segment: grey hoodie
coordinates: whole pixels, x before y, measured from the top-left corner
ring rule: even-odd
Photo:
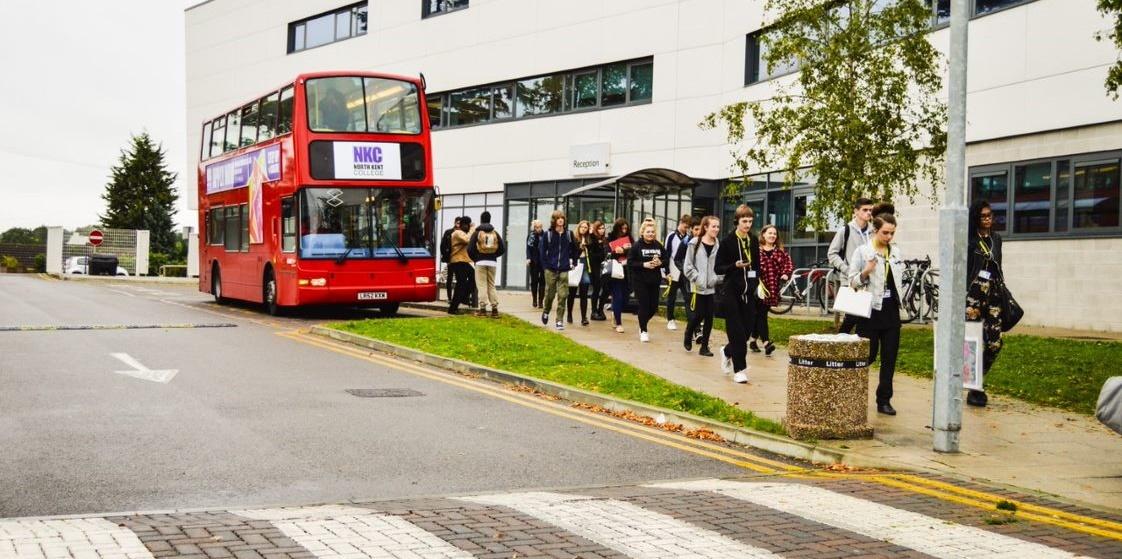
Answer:
[[[716,286],[724,278],[715,272],[716,256],[720,241],[716,241],[711,252],[707,254],[705,249],[698,246],[700,242],[700,237],[690,239],[686,252],[683,273],[691,283],[692,291],[700,295],[710,295],[716,293]]]

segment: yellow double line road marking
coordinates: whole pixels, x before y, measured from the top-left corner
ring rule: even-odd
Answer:
[[[297,330],[276,333],[282,337],[406,372],[429,379],[493,397],[525,407],[726,463],[764,475],[810,478],[860,479],[962,505],[994,512],[998,502],[1008,501],[1016,505],[1018,518],[1052,525],[1076,532],[1122,541],[1122,523],[1090,517],[1043,506],[1026,503],[1000,496],[910,474],[880,474],[831,472],[805,468],[754,455],[728,447],[700,440],[690,439],[679,434],[651,428],[626,420],[576,409],[544,400],[532,395],[511,391],[502,387],[465,378],[455,373],[410,362],[356,346]]]

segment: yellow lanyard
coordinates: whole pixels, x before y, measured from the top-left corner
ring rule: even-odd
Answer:
[[[891,270],[890,269],[890,265],[889,261],[890,255],[890,246],[886,246],[885,252],[883,256],[885,261],[885,277],[886,283]]]
[[[992,259],[992,254],[991,250],[987,244],[979,237],[979,246],[984,255],[989,259]]]
[[[751,254],[749,249],[750,245],[747,235],[742,237],[738,231],[736,234],[742,254],[743,259],[749,264],[751,268],[752,260]]]

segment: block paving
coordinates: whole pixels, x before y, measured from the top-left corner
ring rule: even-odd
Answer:
[[[985,548],[986,543],[951,541],[929,527],[922,545],[891,543],[891,533],[908,527],[894,524],[882,533],[869,533],[849,509],[832,510],[831,499],[878,511],[892,506],[891,514],[949,527],[946,532],[993,534],[994,557],[1011,541],[1048,547],[1042,554],[1059,557],[1122,558],[1122,542],[1025,519],[1006,524],[987,524],[987,511],[851,476],[834,479],[757,476],[733,480],[733,486],[752,484],[751,491],[785,491],[797,495],[827,495],[818,507],[789,502],[788,510],[806,510],[821,522],[785,511],[778,501],[752,502],[713,490],[693,490],[690,482],[663,486],[627,486],[441,497],[284,508],[52,518],[0,519],[0,559],[33,558],[86,559],[141,559],[170,557],[195,559],[355,559],[367,557],[425,559],[451,558],[518,559],[527,558],[588,559],[700,557],[879,558],[964,557]],[[1117,521],[1119,516],[1008,491],[955,482],[963,486],[1095,518]],[[696,485],[729,486],[727,482],[714,480]]]

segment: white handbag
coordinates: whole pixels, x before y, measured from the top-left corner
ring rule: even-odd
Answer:
[[[625,265],[621,263],[617,260],[612,260],[611,278],[619,280],[625,279]]]
[[[569,287],[579,287],[584,271],[584,263],[579,262],[569,271],[567,281]]]
[[[834,305],[834,311],[856,316],[867,318],[871,317],[872,305],[872,293],[867,290],[856,290],[848,286],[842,286],[837,295]]]

